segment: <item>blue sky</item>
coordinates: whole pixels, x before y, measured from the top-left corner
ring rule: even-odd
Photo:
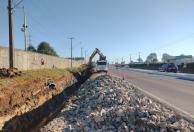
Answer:
[[[73,42],[74,46],[74,50],[73,52],[74,56],[80,56],[80,49],[82,46],[89,56],[96,47],[100,48],[109,60],[119,60],[123,57],[127,63],[129,60],[129,55],[131,54],[133,60],[136,60],[138,56],[138,52],[141,52],[141,56],[145,59],[149,53],[154,52],[158,53],[158,57],[160,60],[162,53],[168,53],[172,55],[189,54],[194,55],[194,0],[25,0],[21,5],[25,6],[27,14],[27,18],[28,30],[31,35],[32,43],[35,47],[42,41],[48,41],[61,57],[68,57],[70,54],[70,40],[66,39],[72,36],[76,38]],[[8,46],[8,20],[6,6],[7,8],[7,0],[0,0],[0,46]],[[20,28],[23,23],[22,9],[15,9],[14,18],[15,47],[23,49],[24,47],[24,38]],[[20,0],[13,0],[16,2]]]

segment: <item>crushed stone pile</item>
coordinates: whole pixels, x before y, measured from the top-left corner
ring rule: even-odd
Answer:
[[[16,68],[11,68],[7,69],[5,68],[1,68],[0,71],[0,78],[5,78],[10,77],[21,76],[22,72],[20,71]]]
[[[194,131],[194,124],[184,119],[171,110],[163,106],[163,105],[144,95],[133,85],[118,78],[112,77],[108,75],[105,75],[98,77],[94,80],[89,80],[83,84],[74,97],[69,101],[67,106],[63,109],[61,111],[54,119],[41,129],[42,132],[47,131],[82,131],[91,132],[95,131],[100,132],[130,132],[137,131],[160,132],[168,132],[166,131],[174,132],[181,131],[185,132]]]

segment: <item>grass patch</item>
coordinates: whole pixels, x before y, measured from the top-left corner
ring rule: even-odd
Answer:
[[[75,73],[81,70],[82,68],[83,70],[84,65],[80,65],[82,66],[70,68],[66,68],[67,70],[68,71],[72,73]]]
[[[23,71],[21,76],[10,78],[8,78],[0,79],[0,87],[7,86],[12,84],[19,83],[25,81],[35,80],[35,79],[47,77],[52,78],[57,78],[72,72],[76,72],[80,70],[82,68],[80,67],[74,67],[74,68],[58,69],[47,69],[35,70]]]

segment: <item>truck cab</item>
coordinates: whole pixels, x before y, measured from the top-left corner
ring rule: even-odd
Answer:
[[[98,60],[96,64],[97,64],[96,67],[96,71],[98,72],[105,71],[103,72],[108,72],[108,64],[106,60]]]

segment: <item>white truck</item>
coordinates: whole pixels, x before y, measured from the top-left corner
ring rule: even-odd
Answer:
[[[99,60],[97,61],[96,70],[98,72],[102,72],[100,71],[108,72],[108,64],[106,60]]]

